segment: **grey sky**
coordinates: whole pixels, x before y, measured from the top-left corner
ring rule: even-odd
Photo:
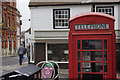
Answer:
[[[31,24],[30,21],[28,21],[30,18],[30,11],[29,6],[28,8],[29,2],[31,0],[17,0],[17,9],[21,12],[19,13],[23,16],[21,18],[22,22],[21,31],[24,31],[28,29],[28,27],[29,29]]]

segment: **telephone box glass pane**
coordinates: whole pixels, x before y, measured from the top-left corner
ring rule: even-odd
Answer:
[[[78,72],[81,72],[81,64],[82,63],[78,62]]]
[[[82,49],[87,50],[92,50],[90,49],[97,50],[101,50],[102,48],[102,40],[82,40]]]
[[[104,49],[107,50],[107,40],[104,40]]]
[[[107,63],[104,63],[104,72],[107,72]]]
[[[81,80],[81,74],[78,74],[78,80]]]
[[[107,61],[107,51],[105,51],[104,54],[104,61]]]
[[[83,74],[82,76],[82,80],[105,80],[103,78],[103,74]]]
[[[80,61],[80,51],[78,51],[78,61]]]
[[[103,72],[103,63],[91,63],[85,62],[87,63],[83,63],[82,66],[82,72]]]
[[[77,43],[78,49],[80,49],[80,40],[78,40]]]
[[[82,60],[85,61],[103,61],[102,52],[103,51],[83,51],[82,54]]]

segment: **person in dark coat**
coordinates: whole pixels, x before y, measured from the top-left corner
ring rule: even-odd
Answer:
[[[23,56],[26,52],[26,48],[21,44],[21,45],[18,50],[19,60],[19,64],[22,65],[22,62]]]
[[[28,60],[28,64],[30,64],[30,44],[27,49],[27,54]]]

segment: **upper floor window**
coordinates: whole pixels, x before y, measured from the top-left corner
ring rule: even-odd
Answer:
[[[114,16],[114,6],[96,6],[96,12],[99,12],[111,15],[112,16]]]
[[[12,6],[15,6],[15,0],[12,0]]]
[[[12,22],[12,27],[15,27],[15,21],[13,17]]]
[[[68,29],[69,27],[69,23],[70,13],[70,9],[54,9],[53,12],[53,21],[54,29]]]
[[[8,17],[8,19],[7,26],[10,27],[10,17]]]
[[[6,15],[7,14],[3,15],[3,26],[6,27],[7,26],[6,23]]]

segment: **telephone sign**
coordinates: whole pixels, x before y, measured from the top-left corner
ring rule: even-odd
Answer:
[[[75,26],[75,30],[79,30],[88,29],[109,29],[109,24],[76,24]]]

